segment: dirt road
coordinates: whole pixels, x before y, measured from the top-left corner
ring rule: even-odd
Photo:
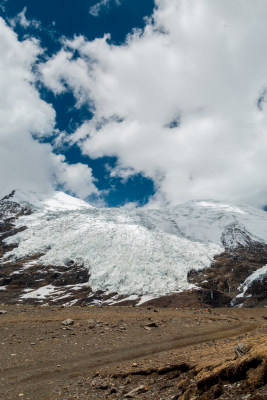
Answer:
[[[123,399],[131,382],[121,384],[122,389],[111,387],[111,383],[101,385],[94,382],[100,376],[113,376],[117,374],[122,379],[141,368],[152,373],[154,368],[157,373],[161,369],[167,368],[168,373],[168,365],[186,363],[188,369],[194,364],[201,361],[201,350],[206,360],[217,346],[227,346],[223,356],[234,356],[232,342],[238,338],[253,336],[257,332],[262,337],[267,309],[214,309],[210,312],[204,309],[198,310],[151,309],[132,307],[77,307],[63,308],[59,307],[11,306],[2,305],[1,309],[8,312],[0,315],[0,347],[1,351],[0,368],[0,398],[6,400],[19,398],[32,400],[41,399],[99,399],[106,398]],[[140,394],[138,398],[158,398],[155,390],[149,394]],[[217,358],[222,356],[220,351],[216,350]],[[61,322],[71,319],[66,326]],[[199,356],[191,357],[200,351]]]

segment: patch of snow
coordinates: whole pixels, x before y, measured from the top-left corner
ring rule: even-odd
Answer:
[[[113,303],[111,304],[118,304],[122,302],[130,300],[131,301],[137,300],[140,297],[137,295],[131,295],[127,297],[120,300],[111,300],[111,299],[109,300]]]
[[[105,304],[109,304],[111,305],[116,304],[117,301],[116,300],[118,299],[119,295],[117,294],[113,296],[109,299],[102,302]]]
[[[27,290],[27,293],[23,294],[21,297],[21,299],[25,299],[36,298],[42,300],[40,299],[45,299],[50,296],[52,295],[59,294],[62,292],[62,289],[60,289],[52,285],[47,285],[34,290],[28,291],[26,288],[25,291]]]
[[[67,294],[65,294],[61,296],[55,298],[50,301],[55,302],[62,299],[70,297],[72,295],[69,293]]]
[[[246,279],[243,284],[239,286],[238,290],[242,290],[242,293],[238,294],[236,297],[236,298],[240,298],[245,296],[245,294],[248,289],[255,281],[262,280],[266,277],[267,277],[267,265],[266,265],[261,268],[255,271],[248,277]],[[251,296],[246,296],[249,297]]]
[[[64,307],[76,305],[74,304],[77,303],[78,299],[75,299],[71,301],[63,304]]]
[[[89,286],[88,282],[85,283],[73,285],[69,285],[63,286],[66,288],[76,291],[80,290],[85,287],[89,287]]]
[[[0,291],[3,291],[7,289],[7,287],[5,286],[0,286]]]
[[[95,306],[100,306],[104,303],[103,302],[102,300],[95,300],[97,299],[93,300],[91,304]]]
[[[155,296],[147,295],[143,295],[145,296],[142,296],[140,300],[136,305],[139,306],[144,303],[155,298]]]

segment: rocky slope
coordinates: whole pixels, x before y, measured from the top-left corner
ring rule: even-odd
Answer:
[[[267,294],[267,246],[263,243],[255,241],[244,245],[240,245],[233,249],[228,248],[222,253],[215,258],[210,268],[206,268],[199,272],[191,271],[188,276],[189,281],[196,284],[200,288],[199,295],[205,303],[210,304],[214,306],[227,305],[235,306],[244,305],[248,307],[266,304]]]
[[[82,201],[60,192],[37,194],[16,190],[0,201],[0,295],[2,302],[14,302],[68,304],[123,304],[140,304],[148,301],[152,304],[168,306],[190,306],[197,307],[207,304],[211,306],[255,306],[267,304],[267,213],[245,205],[223,203],[212,201],[196,201],[183,204],[171,209],[153,210],[97,209]]]

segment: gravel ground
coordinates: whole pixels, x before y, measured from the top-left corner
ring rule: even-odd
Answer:
[[[127,398],[173,400],[227,398],[260,400],[267,398],[265,360],[265,352],[254,355],[253,350],[261,349],[266,345],[267,331],[267,308],[247,309],[165,309],[148,307],[67,307],[54,306],[6,305],[2,304],[0,308],[0,398],[4,400],[20,398],[30,400],[112,399],[117,400]],[[241,375],[235,374],[236,378],[213,378],[217,383],[200,390],[198,381],[204,372],[213,373],[219,365],[229,369],[228,363],[238,363],[243,359],[237,356],[234,349],[240,342],[245,344],[249,350],[243,357],[249,367],[250,373],[238,366],[243,371]],[[263,379],[253,386],[248,384],[252,368],[254,372],[263,370]],[[253,357],[259,361],[247,361],[246,357]],[[226,372],[219,372],[224,376]]]

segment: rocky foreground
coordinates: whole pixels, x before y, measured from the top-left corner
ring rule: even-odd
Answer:
[[[8,305],[2,304],[0,310],[0,345],[1,349],[0,370],[0,399],[11,400],[19,398],[30,400],[89,400],[111,399],[116,400],[130,399],[185,400],[241,399],[262,400],[267,398],[267,308],[245,309],[178,309],[146,307],[73,307],[18,305]]]

